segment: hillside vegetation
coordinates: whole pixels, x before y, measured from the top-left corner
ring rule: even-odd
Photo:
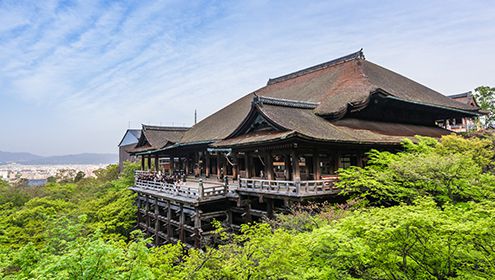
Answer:
[[[133,165],[128,165],[122,175],[118,178],[116,165],[100,171],[97,179],[85,178],[75,183],[52,183],[42,188],[18,188],[0,182],[0,276],[4,279],[493,279],[495,275],[495,189],[493,140],[490,136],[467,139],[457,136],[448,136],[439,141],[428,138],[418,138],[417,142],[405,141],[403,152],[395,153],[371,151],[366,168],[353,167],[340,171],[341,180],[339,184],[348,202],[344,204],[305,205],[295,209],[291,215],[279,215],[275,220],[243,226],[241,234],[233,234],[222,229],[218,222],[218,246],[201,251],[184,249],[180,244],[150,248],[140,232],[134,231],[136,208],[133,204],[136,196],[126,188],[133,183]]]

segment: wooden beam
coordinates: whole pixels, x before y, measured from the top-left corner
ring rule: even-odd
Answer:
[[[148,155],[147,158],[147,165],[148,163],[147,170],[150,171],[151,171],[152,167],[151,159],[151,155]]]
[[[143,155],[141,155],[141,170],[143,170],[144,172],[145,168],[145,156]]]

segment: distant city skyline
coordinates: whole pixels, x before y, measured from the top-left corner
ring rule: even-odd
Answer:
[[[198,121],[240,97],[265,85],[268,79],[330,60],[363,48],[367,59],[410,78],[447,95],[469,91],[480,85],[495,86],[495,76],[492,69],[495,64],[495,5],[488,1],[380,1],[380,5],[371,1],[217,1],[137,1],[128,3],[107,1],[0,1],[0,112],[1,124],[0,151],[28,152],[46,156],[88,152],[103,153],[116,153],[118,144],[127,128],[139,128],[140,124],[192,126],[197,108]]]

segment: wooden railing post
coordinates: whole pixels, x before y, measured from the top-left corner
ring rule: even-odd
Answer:
[[[204,191],[203,180],[201,179],[199,179],[199,187],[198,191],[200,198],[203,198],[204,196]]]
[[[228,181],[228,177],[226,175],[224,178],[224,194],[227,194],[228,190],[228,183],[229,185]]]

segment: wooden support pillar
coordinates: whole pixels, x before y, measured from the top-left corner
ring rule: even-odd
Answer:
[[[210,155],[208,151],[206,151],[205,156],[205,176],[208,177],[210,176],[210,164],[211,166],[210,159]]]
[[[150,210],[149,203],[149,199],[147,195],[146,197],[145,211],[146,215],[146,232],[149,233],[149,230],[151,221],[149,210]]]
[[[172,175],[174,174],[175,168],[175,160],[174,156],[170,156],[170,160],[169,164],[170,168],[169,169],[169,174]]]
[[[154,241],[156,246],[160,245],[159,244],[159,222],[160,222],[158,217],[159,215],[159,209],[158,202],[158,198],[155,197],[155,207],[154,211],[155,217],[155,239]]]
[[[200,175],[199,157],[199,154],[200,153],[196,152],[194,154],[194,175],[197,177],[201,176]]]
[[[137,210],[138,208],[137,215],[137,220],[138,228],[139,226],[142,221],[142,216],[141,212],[142,206],[142,201],[141,196],[142,195],[138,194],[137,201]]]
[[[233,180],[236,180],[238,176],[238,170],[239,172],[238,167],[239,169],[238,160],[237,153],[234,153],[233,155],[234,159],[233,161],[234,165],[232,167],[232,172]]]
[[[313,168],[314,180],[320,180],[321,175],[320,164],[320,160],[319,153],[316,149],[313,153]]]
[[[189,175],[189,162],[188,158],[185,158],[184,162],[185,166],[185,170],[186,176]]]
[[[251,222],[252,220],[251,211],[251,201],[247,200],[249,201],[245,201],[244,210],[244,222],[247,223]]]
[[[194,218],[194,228],[195,230],[194,235],[195,233],[194,240],[195,244],[193,245],[197,248],[200,248],[201,246],[201,214],[199,210],[197,208],[196,211]]]
[[[226,159],[224,154],[219,154],[220,158],[222,158],[222,160],[221,164],[223,173],[223,177],[227,177],[228,173],[227,163],[228,165],[227,159]]]
[[[293,176],[292,174],[293,181],[300,181],[301,177],[300,175],[299,156],[297,151],[292,151],[291,154],[292,162],[292,166]]]
[[[267,218],[272,219],[274,218],[274,202],[272,198],[268,198],[270,199],[266,199],[267,207]]]
[[[246,178],[250,178],[252,177],[251,170],[251,165],[250,167],[251,158],[250,160],[251,154],[247,152],[245,154],[245,168]]]
[[[184,228],[185,218],[185,214],[183,210],[183,204],[180,204],[180,210],[179,215],[180,213],[179,220],[179,239],[181,242],[185,242]]]
[[[158,172],[159,170],[159,156],[157,155],[155,155],[155,171]]]
[[[265,169],[265,173],[267,177],[268,180],[274,180],[275,175],[274,177],[273,163],[273,159],[270,151],[268,151],[264,153]]]
[[[144,171],[145,169],[145,156],[143,155],[141,155],[141,170]]]
[[[292,180],[291,165],[290,158],[290,154],[284,154],[284,164],[285,170],[286,180]]]
[[[221,167],[221,157],[220,153],[217,152],[216,168],[217,174],[217,178],[220,179],[221,179],[221,169],[220,171]]]
[[[152,169],[151,156],[151,155],[148,155],[147,158],[147,166],[148,164],[147,169],[149,171],[153,170]]]
[[[172,241],[173,231],[172,233],[171,218],[171,204],[169,200],[167,200],[167,222],[166,226],[167,230],[167,242],[171,242]]]

